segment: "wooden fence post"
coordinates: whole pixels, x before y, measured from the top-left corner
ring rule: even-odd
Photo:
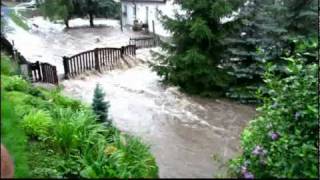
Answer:
[[[64,78],[67,79],[69,79],[70,74],[70,70],[68,61],[68,57],[64,56],[63,57],[63,63],[65,74]]]
[[[99,61],[99,58],[98,53],[99,49],[97,48],[95,48],[94,51],[95,64],[95,68],[98,72],[102,73],[101,72]]]
[[[41,76],[42,67],[40,70],[40,65],[39,61],[36,61],[36,67],[38,70],[39,81],[42,81],[43,79],[42,74]]]
[[[126,47],[122,46],[121,49],[121,58],[124,58],[124,48]]]
[[[55,66],[53,66],[53,74],[54,78],[53,76],[54,80],[54,84],[58,85],[59,83],[58,78],[57,71]]]

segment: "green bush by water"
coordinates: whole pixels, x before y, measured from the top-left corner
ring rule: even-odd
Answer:
[[[319,129],[317,118],[317,78],[318,68],[316,64],[306,65],[301,63],[300,59],[287,58],[289,65],[287,69],[290,75],[284,79],[280,79],[274,75],[274,66],[269,66],[266,74],[264,80],[266,84],[269,96],[265,97],[259,93],[259,99],[263,100],[263,105],[258,108],[259,114],[242,133],[241,144],[243,151],[242,155],[231,162],[231,170],[235,175],[243,177],[270,178],[318,178],[318,163],[317,140]]]

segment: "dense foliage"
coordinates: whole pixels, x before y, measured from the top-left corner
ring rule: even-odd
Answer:
[[[109,102],[106,102],[105,99],[105,94],[99,84],[97,84],[95,89],[94,92],[94,96],[93,100],[92,105],[93,110],[97,116],[97,117],[101,123],[102,122],[109,121],[108,116],[108,109],[110,105],[109,106]]]
[[[177,13],[173,19],[166,16],[162,16],[162,21],[166,29],[172,33],[172,38],[170,42],[163,43],[162,47],[168,55],[156,54],[157,61],[151,65],[158,75],[162,76],[164,81],[177,85],[188,92],[211,96],[216,95],[225,95],[232,98],[238,99],[245,103],[252,102],[256,103],[255,92],[263,83],[262,78],[265,71],[265,64],[272,61],[277,67],[278,74],[286,75],[285,69],[287,62],[280,59],[280,57],[289,57],[299,51],[300,46],[309,46],[302,51],[308,55],[309,62],[316,62],[316,58],[317,40],[316,36],[317,14],[317,4],[315,0],[309,0],[303,1],[297,0],[287,1],[283,0],[271,1],[263,1],[255,0],[243,1],[239,0],[235,1],[229,1],[219,0],[207,1],[189,0],[187,1],[177,1],[181,6],[184,13]],[[226,21],[226,17],[231,18]]]
[[[74,12],[74,7],[72,1],[74,0],[54,0],[56,1],[48,0],[44,0],[40,7],[41,11],[44,16],[49,18],[49,20],[56,20],[60,19],[63,20],[67,28],[69,28],[69,20],[71,19]]]
[[[136,138],[121,132],[111,125],[107,126],[97,122],[97,117],[91,107],[78,101],[62,96],[59,89],[47,90],[43,88],[33,86],[18,75],[14,75],[14,71],[1,67],[1,76],[1,140],[8,149],[14,160],[15,164],[15,177],[52,178],[66,178],[70,177],[97,178],[115,177],[120,178],[152,178],[157,177],[158,169],[156,165],[154,157],[150,154],[148,146],[142,144],[140,140]]]
[[[74,6],[76,10],[75,15],[82,17],[88,15],[89,15],[90,26],[93,27],[94,25],[93,21],[94,17],[100,17],[115,18],[119,18],[120,12],[120,3],[113,0],[77,0],[79,1],[74,1]]]
[[[268,65],[264,78],[268,92],[270,96],[264,96],[259,90],[258,96],[263,102],[262,106],[258,108],[259,114],[242,133],[241,144],[243,151],[242,155],[232,161],[231,166],[232,172],[241,177],[272,178],[314,178],[318,177],[318,138],[319,134],[317,102],[317,79],[318,67],[316,64],[308,65],[302,63],[300,59],[286,58],[289,64],[287,68],[289,76],[282,79],[275,75],[276,65]]]
[[[93,27],[94,25],[94,17],[118,18],[120,13],[120,3],[112,0],[60,0],[54,1],[50,0],[46,0],[41,4],[42,13],[51,20],[55,20],[60,19],[64,20],[66,27],[69,28],[69,20],[74,17],[84,17],[88,15],[89,17],[90,26]]]
[[[308,62],[316,62],[317,46],[317,33],[316,29],[317,25],[317,1],[313,0],[302,1],[298,0],[284,1],[264,1],[250,0],[243,7],[234,21],[238,24],[234,32],[225,42],[228,47],[228,52],[225,56],[225,63],[223,64],[225,68],[233,78],[233,80],[228,89],[226,95],[232,98],[240,99],[243,102],[255,102],[255,92],[263,83],[262,78],[265,71],[265,64],[272,61],[277,67],[277,74],[286,75],[285,69],[288,63],[279,57],[289,57],[303,49],[299,46],[306,46],[303,50],[303,54],[308,54]]]

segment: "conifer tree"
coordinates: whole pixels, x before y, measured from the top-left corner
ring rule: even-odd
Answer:
[[[306,56],[307,61],[312,62],[316,62],[316,46],[310,45],[306,45],[316,41],[316,27],[317,23],[316,0],[310,0],[303,1],[295,0],[286,1],[282,0],[266,1],[256,0],[250,0],[241,10],[237,18],[240,26],[230,38],[226,41],[228,48],[226,68],[235,79],[226,93],[228,97],[239,99],[243,102],[255,102],[255,93],[258,87],[263,86],[262,77],[264,71],[265,63],[270,62],[276,65],[278,75],[286,76],[286,71],[287,62],[279,57],[288,57],[295,54],[299,51]],[[306,46],[301,48],[297,46]]]
[[[222,18],[230,15],[239,8],[244,1],[240,0],[233,1],[217,0],[188,0],[184,1],[175,1],[180,4],[182,9],[185,13],[176,13],[174,19],[167,16],[162,16],[162,20],[164,27],[172,33],[172,39],[170,43],[164,43],[162,46],[164,50],[168,52],[169,56],[163,56],[157,53],[157,63],[151,64],[152,68],[161,76],[163,77],[165,82],[169,82],[179,86],[183,89],[190,93],[200,93],[203,95],[213,96],[221,94],[228,85],[230,80],[229,75],[221,68],[220,64],[226,49],[225,45],[223,44],[224,40],[232,31],[234,24],[232,21],[223,23],[221,20]]]
[[[101,122],[109,122],[108,116],[108,112],[109,106],[110,108],[109,102],[105,101],[105,94],[99,84],[97,84],[95,90],[94,89],[94,94],[92,106],[93,110],[97,116],[98,120]]]

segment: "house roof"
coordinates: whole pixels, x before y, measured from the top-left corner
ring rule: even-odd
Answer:
[[[166,3],[167,0],[121,0],[121,2],[128,2],[143,3]]]

